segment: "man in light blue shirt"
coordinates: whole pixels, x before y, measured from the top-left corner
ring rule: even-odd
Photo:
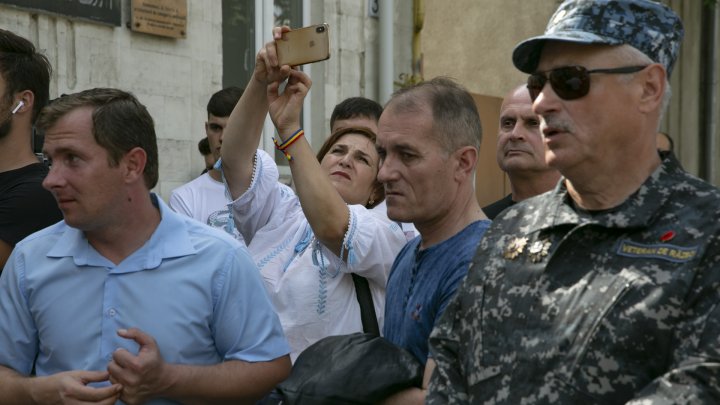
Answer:
[[[0,393],[11,403],[54,403],[66,399],[102,404],[124,403],[223,402],[250,402],[261,397],[290,373],[289,349],[256,268],[245,248],[226,234],[172,212],[150,189],[158,182],[157,145],[151,116],[132,94],[112,89],[93,89],[60,98],[44,109],[37,123],[46,133],[44,151],[53,163],[43,185],[53,193],[64,216],[64,221],[34,234],[17,244],[0,279]],[[29,377],[34,364],[37,377]]]

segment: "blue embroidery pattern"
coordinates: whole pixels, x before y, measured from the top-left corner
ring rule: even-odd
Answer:
[[[314,265],[318,266],[318,297],[316,311],[319,315],[324,314],[327,302],[327,279],[329,274],[327,270],[327,264],[319,241],[314,239],[312,255]]]
[[[287,238],[282,244],[278,246],[274,249],[267,255],[259,261],[257,263],[258,268],[261,270],[273,259],[281,252],[286,249],[290,242],[292,238]]]
[[[328,274],[325,270],[321,268],[318,274],[320,276],[318,277],[319,283],[318,298],[316,312],[320,315],[324,314],[326,309],[327,297],[327,280]]]
[[[333,257],[326,257],[322,250],[322,246],[319,241],[315,238],[313,245],[312,257],[314,265],[318,266],[318,298],[316,312],[320,315],[324,314],[326,308],[328,295],[327,290],[327,285],[328,277],[335,278],[340,272],[340,268],[343,264],[343,257],[347,250],[347,263],[349,265],[355,262],[355,257],[352,242],[354,236],[357,230],[357,224],[356,215],[349,209],[348,228],[341,246],[340,257],[334,264],[337,269],[333,272],[328,271],[328,267]]]

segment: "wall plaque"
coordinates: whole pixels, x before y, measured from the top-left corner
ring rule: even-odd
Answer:
[[[144,33],[161,36],[177,38],[185,38],[187,27],[187,0],[132,0],[131,7],[131,19],[130,26],[131,30]]]

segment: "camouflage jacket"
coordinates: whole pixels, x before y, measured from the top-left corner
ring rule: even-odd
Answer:
[[[617,208],[600,212],[583,212],[574,208],[562,183],[553,191],[515,205],[496,218],[479,247],[467,277],[430,337],[431,352],[438,365],[429,385],[428,403],[517,404],[666,404],[720,403],[720,191],[683,171],[674,157],[670,155],[636,192]]]

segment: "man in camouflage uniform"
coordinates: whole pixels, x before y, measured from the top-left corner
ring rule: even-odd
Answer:
[[[560,171],[565,179],[551,192],[519,203],[498,216],[482,241],[466,279],[430,337],[431,353],[438,365],[429,386],[428,403],[517,404],[659,404],[720,404],[720,191],[683,171],[671,153],[661,158],[656,149],[656,133],[669,92],[667,80],[677,55],[683,31],[679,18],[664,5],[647,1],[572,0],[564,2],[553,16],[544,35],[521,42],[514,50],[513,63],[523,72],[532,73],[528,81],[534,112],[540,116],[548,163]]]

